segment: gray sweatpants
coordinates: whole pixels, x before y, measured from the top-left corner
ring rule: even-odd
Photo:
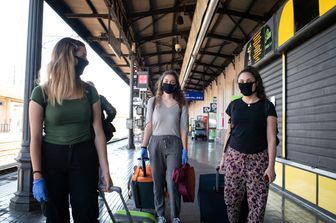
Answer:
[[[181,205],[181,200],[180,196],[178,192],[177,186],[172,180],[172,175],[174,168],[181,167],[181,154],[183,145],[181,140],[179,137],[170,135],[158,136],[153,135],[150,140],[148,148],[150,155],[150,162],[151,166],[154,185],[154,198],[155,208],[158,216],[165,216],[165,203],[164,192],[165,182],[167,182],[167,187],[169,195],[170,206],[171,210],[171,217],[175,218],[179,217]]]

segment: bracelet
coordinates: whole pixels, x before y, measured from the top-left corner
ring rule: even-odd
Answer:
[[[42,171],[36,170],[38,171],[33,171],[32,175],[33,174],[34,175],[36,173],[40,173],[41,175]]]

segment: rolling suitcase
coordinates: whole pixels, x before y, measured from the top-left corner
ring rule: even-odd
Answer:
[[[219,173],[219,168],[216,169],[216,174],[201,174],[199,180],[198,198],[198,202],[200,209],[200,221],[206,223],[206,222],[211,223],[229,223],[227,213],[227,209],[224,200],[224,175]],[[248,206],[246,197],[242,200],[242,205],[240,215],[240,223],[246,222],[248,211]]]
[[[131,180],[131,188],[134,201],[136,208],[143,209],[155,209],[154,202],[153,181],[151,173],[151,167],[145,164],[146,160],[141,160],[141,158],[139,159],[143,162],[141,167],[137,166],[136,165],[135,170]]]
[[[154,215],[150,213],[138,211],[131,211],[129,210],[125,201],[122,195],[121,187],[117,187],[113,186],[112,188],[111,186],[112,192],[117,192],[119,195],[121,200],[124,207],[124,210],[119,210],[114,213],[113,214],[106,200],[104,193],[99,188],[98,191],[106,207],[112,223],[120,223],[127,222],[134,223],[132,222],[151,223],[156,223],[157,221]]]

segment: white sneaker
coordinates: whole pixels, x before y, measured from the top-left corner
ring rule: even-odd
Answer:
[[[162,216],[159,216],[157,220],[158,220],[158,223],[166,223],[166,219]]]
[[[181,223],[181,222],[179,218],[174,218],[172,223]]]

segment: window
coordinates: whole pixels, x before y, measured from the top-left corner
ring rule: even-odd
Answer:
[[[294,0],[294,14],[295,28],[295,32],[299,31],[302,28],[314,19],[319,16],[319,5],[318,0]]]

